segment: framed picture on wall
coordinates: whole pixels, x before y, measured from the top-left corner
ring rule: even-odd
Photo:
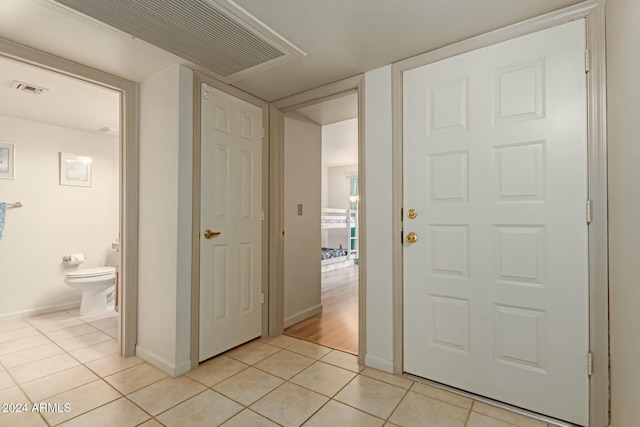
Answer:
[[[60,185],[91,187],[92,167],[92,157],[60,152]]]
[[[15,179],[15,174],[14,172],[15,168],[15,144],[0,142],[0,178],[5,179]]]

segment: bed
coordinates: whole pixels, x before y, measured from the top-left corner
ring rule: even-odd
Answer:
[[[344,244],[340,244],[338,248],[322,247],[321,271],[327,271],[356,264],[358,250],[357,239],[357,223],[358,219],[357,210],[325,208],[321,210],[321,229],[340,229],[344,230],[344,234],[343,238]]]

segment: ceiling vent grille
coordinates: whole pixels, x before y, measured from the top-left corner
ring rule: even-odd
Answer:
[[[44,93],[49,90],[49,89],[30,84],[18,81],[14,81],[11,86],[14,89],[28,93],[36,95],[40,95]]]
[[[55,0],[55,2],[117,29],[132,36],[169,52],[190,62],[213,72],[227,82],[234,81],[248,74],[253,74],[258,70],[278,64],[290,59],[305,55],[298,48],[275,33],[231,0]]]

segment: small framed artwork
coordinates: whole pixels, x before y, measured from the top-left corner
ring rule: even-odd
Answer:
[[[0,142],[0,179],[15,179],[15,144]]]
[[[92,157],[60,152],[60,185],[91,187],[92,169]]]

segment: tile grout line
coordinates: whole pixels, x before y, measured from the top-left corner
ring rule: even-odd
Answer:
[[[474,407],[476,402],[475,400],[472,400],[472,402],[471,406],[468,411],[467,418],[465,424],[466,427],[469,427],[469,423],[470,423],[473,410]]]
[[[303,424],[306,422],[331,401],[335,399],[332,398],[337,394],[353,380],[351,380],[337,392],[332,396],[327,396],[317,392],[302,385],[296,384],[290,381],[290,380],[308,369],[320,361],[320,360],[289,350],[290,353],[296,354],[307,358],[313,360],[312,363],[287,379],[280,377],[255,366],[257,364],[279,353],[295,344],[295,343],[283,348],[271,345],[273,347],[279,348],[279,351],[257,361],[253,364],[248,364],[247,368],[240,371],[214,384],[210,388],[211,390],[218,393],[234,402],[238,403],[246,409],[251,411],[279,425],[282,425],[265,415],[254,411],[251,406],[277,390],[287,383],[304,389],[328,399],[315,411],[303,420]],[[250,368],[253,368],[273,377],[281,380],[284,382],[257,399],[247,406],[224,394],[213,389],[213,387],[236,376]],[[247,363],[241,360],[233,358],[233,356],[227,355],[229,357],[242,363]],[[356,378],[359,373],[354,373]],[[326,363],[322,362],[330,366],[335,366]],[[322,358],[328,353],[320,357]]]
[[[183,377],[205,388],[189,397],[179,397],[180,401],[164,409],[155,416],[131,399],[130,395],[167,379],[174,378],[167,375],[144,386],[125,394],[105,379],[143,365],[156,369],[143,360],[138,364],[112,372],[104,376],[86,365],[94,362],[112,357],[116,354],[102,354],[97,358],[84,362],[59,345],[59,341],[81,337],[96,332],[101,332],[106,335],[111,336],[103,330],[93,325],[89,321],[67,312],[69,319],[78,318],[95,330],[91,332],[57,340],[50,338],[47,334],[81,325],[66,326],[44,332],[41,328],[47,329],[46,321],[36,323],[40,326],[34,326],[29,320],[25,320],[38,334],[24,338],[37,337],[43,337],[47,344],[42,344],[7,354],[37,349],[52,344],[62,353],[13,367],[12,369],[27,365],[66,355],[78,363],[78,365],[70,367],[33,379],[19,385],[14,376],[6,366],[1,362],[0,363],[15,386],[24,396],[27,401],[33,403],[32,399],[26,394],[23,385],[61,373],[81,366],[98,378],[40,400],[47,400],[97,381],[101,381],[117,393],[115,398],[58,423],[65,423],[78,418],[124,398],[144,415],[150,417],[138,425],[154,420],[161,424],[157,417],[161,416],[190,400],[195,398],[209,390],[240,406],[239,410],[221,422],[226,423],[246,410],[280,425],[277,421],[252,409],[252,405],[275,392],[287,384],[298,387],[325,399],[321,405],[301,421],[301,425],[308,422],[332,401],[352,409],[360,413],[369,415],[385,423],[391,423],[390,419],[397,413],[400,406],[406,400],[409,393],[412,392],[429,399],[467,410],[465,426],[469,427],[472,416],[479,402],[472,398],[469,409],[441,398],[414,391],[415,385],[420,382],[374,369],[370,372],[358,365],[356,371],[322,360],[335,351],[342,354],[354,356],[347,352],[323,346],[316,343],[311,343],[317,346],[329,349],[329,351],[319,356],[312,356],[289,349],[297,343],[305,343],[310,341],[289,337],[295,341],[283,347],[271,344],[260,339],[254,340],[270,347],[277,351],[250,364],[225,352],[220,355],[225,355],[232,361],[245,365],[241,370],[209,386],[203,382],[191,377],[187,373],[175,378]],[[399,388],[403,390],[402,396],[386,418],[382,418],[352,405],[342,402],[336,398],[342,391],[360,377],[378,382],[387,386]],[[278,386],[246,405],[213,388],[218,385],[246,372],[250,367],[283,382]],[[293,383],[293,379],[311,369],[316,365],[320,366],[319,363],[353,374],[353,377],[329,396],[312,389],[313,383],[309,386]],[[285,349],[292,355],[296,355],[309,360],[310,364],[304,367],[287,378],[283,378],[255,365],[261,363],[283,352]],[[410,383],[406,388],[391,381],[395,378],[408,380]],[[510,425],[512,424],[497,417],[481,414],[491,419],[504,422]],[[53,425],[43,417],[43,413],[38,414],[47,426]],[[378,372],[391,377],[382,376],[376,377],[371,374]],[[103,342],[78,348],[87,348],[103,344]],[[94,320],[94,322],[105,320],[109,320],[112,316]],[[253,351],[247,351],[246,356],[251,357]],[[51,319],[53,323],[61,320]],[[16,341],[23,338],[19,338],[8,342]],[[60,321],[65,322],[67,318]]]
[[[24,384],[54,375],[77,367],[82,366],[97,376],[98,379],[89,382],[69,389],[43,399],[44,400],[51,399],[64,393],[74,390],[91,383],[98,381],[100,381],[112,388],[121,396],[89,410],[65,420],[57,424],[61,424],[81,416],[117,400],[126,396],[116,389],[110,384],[99,374],[91,369],[85,364],[111,356],[110,354],[103,357],[89,361],[85,363],[81,361],[65,349],[61,347],[58,343],[51,338],[40,328],[32,323],[28,319],[24,319],[38,332],[38,334],[48,340],[52,344],[58,347],[63,353],[38,360],[29,363],[35,363],[46,360],[66,354],[80,364],[78,365],[36,378],[31,381],[28,381],[22,384]],[[5,366],[5,370],[22,393],[32,404],[35,403],[28,395],[23,388],[21,384],[17,382],[15,378]],[[53,426],[39,411],[38,413],[47,426]],[[69,327],[63,327],[64,328],[54,329],[47,332],[51,332],[69,328]],[[35,346],[37,347],[28,348],[20,351],[30,350],[41,346]],[[86,322],[78,316],[76,317],[85,322],[85,324],[90,324],[90,322]],[[99,329],[92,325],[91,325],[96,331],[100,331]],[[28,365],[27,364],[16,366],[18,367]],[[70,327],[81,326],[82,325],[75,325]],[[137,407],[145,411],[136,404]],[[82,348],[91,347],[91,346],[82,347]],[[68,313],[70,317],[73,316]],[[45,346],[50,344],[44,344]],[[149,414],[152,418],[154,417]],[[98,343],[97,345],[102,343]],[[4,364],[2,364],[3,368]]]
[[[205,387],[205,390],[203,390],[183,400],[155,415],[150,414],[150,413],[136,403],[130,399],[129,399],[128,395],[124,396],[129,400],[135,405],[147,413],[154,419],[155,419],[164,426],[164,423],[162,423],[156,418],[163,414],[171,410],[185,402],[211,389]],[[167,377],[170,378],[181,378],[179,377]]]
[[[2,365],[7,373],[11,378],[15,385],[30,403],[31,403],[32,406],[34,402],[33,402],[21,386],[16,380],[9,370],[2,363]],[[51,426],[48,422],[44,417],[41,412],[37,413],[47,426]]]
[[[398,402],[385,420],[385,423],[391,423],[390,419],[396,411],[400,405],[409,393],[409,389],[404,389],[404,393],[402,397]]]

